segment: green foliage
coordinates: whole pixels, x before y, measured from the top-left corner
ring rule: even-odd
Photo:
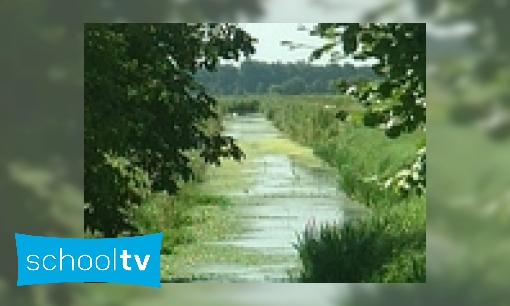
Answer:
[[[389,138],[397,138],[403,133],[411,133],[418,129],[425,130],[426,120],[426,103],[425,99],[426,81],[426,57],[425,52],[426,28],[425,24],[402,23],[374,23],[358,24],[326,23],[319,24],[311,31],[311,35],[316,35],[328,40],[326,44],[312,53],[312,58],[318,58],[332,50],[332,45],[343,45],[344,54],[358,60],[375,60],[376,62],[372,67],[375,73],[382,78],[373,81],[359,80],[355,82],[344,80],[338,83],[342,93],[354,97],[364,105],[365,109],[364,123],[369,127],[381,127]],[[426,189],[425,162],[426,149],[424,144],[416,154],[415,161],[397,174],[390,178],[385,178],[387,187],[393,186],[404,193],[414,192],[425,193]]]
[[[206,120],[218,117],[215,108],[216,102],[193,77],[201,69],[214,70],[220,58],[238,60],[240,56],[253,54],[252,37],[232,24],[87,24],[85,31],[85,229],[101,231],[107,238],[135,228],[126,217],[126,211],[146,200],[151,192],[166,191],[170,194],[176,194],[179,180],[188,181],[194,177],[187,152],[194,149],[208,163],[219,164],[222,157],[242,158],[242,153],[230,137],[221,136],[219,131],[209,132],[204,126]]]
[[[302,93],[306,88],[307,85],[304,79],[298,76],[295,76],[285,81],[281,86],[281,93],[286,94],[294,95]]]
[[[217,100],[219,105],[220,113],[224,115],[233,113],[242,114],[257,112],[259,110],[260,104],[259,97],[255,96],[233,96],[235,97],[228,96],[224,96]]]
[[[375,78],[375,74],[370,67],[356,67],[350,64],[330,64],[323,66],[313,65],[304,61],[295,63],[270,63],[252,60],[246,60],[238,67],[227,64],[219,66],[217,70],[213,74],[202,70],[198,75],[198,80],[209,90],[213,93],[219,95],[233,95],[250,94],[279,93],[291,95],[296,94],[329,94],[335,92],[337,89],[330,86],[330,82],[339,78],[347,80],[362,79],[371,80]]]
[[[356,112],[359,108],[350,98],[345,97],[304,95],[298,95],[300,96],[270,97],[259,98],[260,102],[260,110],[265,113],[269,119],[273,121],[277,128],[290,135],[292,139],[296,140],[304,145],[313,146],[315,140],[319,140],[328,139],[340,132],[337,128],[338,119],[336,117],[337,112],[345,110],[352,114]]]
[[[403,132],[411,132],[424,125],[426,120],[425,111],[425,59],[425,47],[426,29],[425,24],[319,24],[313,33],[334,41],[340,37],[345,54],[360,60],[376,59],[377,63],[372,66],[373,70],[383,79],[371,82],[363,81],[353,83],[344,80],[340,84],[340,89],[345,93],[354,97],[366,106],[370,112],[379,114],[376,121],[377,124],[385,124],[387,133],[394,133],[398,136]],[[334,31],[334,35],[330,35],[332,29],[341,28],[342,33]]]
[[[189,208],[188,204],[195,204],[187,201],[180,195],[170,197],[164,194],[154,194],[141,206],[137,209],[133,210],[131,218],[138,234],[148,234],[158,232],[164,232],[161,251],[162,254],[172,254],[173,250],[176,245],[190,242],[192,238],[191,233],[186,231],[186,226],[191,225],[191,219],[187,212]]]
[[[345,224],[328,224],[316,225],[312,223],[308,225],[303,235],[300,236],[296,246],[303,266],[301,277],[304,282],[359,283],[367,282],[372,283],[401,283],[426,282],[425,263],[426,233],[425,206],[422,198],[422,203],[412,203],[402,202],[396,206],[384,208],[388,211],[384,213],[377,211],[365,219],[349,221]]]
[[[193,184],[188,183],[180,189],[177,194],[170,196],[163,193],[153,194],[140,206],[132,208],[129,212],[130,218],[138,234],[148,234],[158,232],[163,232],[163,238],[161,252],[162,255],[170,255],[174,254],[175,248],[180,245],[192,243],[197,239],[196,234],[192,232],[191,227],[196,224],[208,221],[206,216],[199,221],[192,213],[193,208],[208,205],[220,206],[229,204],[227,200],[221,197],[204,195],[198,192]]]
[[[413,160],[416,147],[424,137],[424,132],[419,130],[409,134],[403,135],[396,140],[387,138],[383,132],[365,126],[353,118],[353,113],[360,110],[358,105],[350,98],[341,96],[299,97],[273,97],[262,100],[261,107],[277,127],[299,142],[313,147],[315,153],[338,170],[340,188],[349,198],[370,207],[370,215],[360,220],[349,219],[347,225],[337,224],[309,225],[304,234],[300,236],[296,245],[302,264],[302,282],[425,282],[426,198],[411,192],[406,198],[396,189],[384,188],[377,178],[391,175]],[[339,122],[335,115],[339,109],[350,112],[346,122]]]

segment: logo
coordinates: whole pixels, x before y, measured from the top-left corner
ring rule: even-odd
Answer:
[[[18,286],[41,284],[71,282],[101,282],[137,285],[161,288],[160,279],[160,254],[161,244],[163,233],[132,237],[112,238],[96,238],[92,239],[78,238],[66,238],[35,236],[15,233],[18,261]]]

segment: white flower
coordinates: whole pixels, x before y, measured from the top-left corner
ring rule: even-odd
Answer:
[[[385,181],[384,184],[384,188],[387,189],[391,186],[392,182],[392,179],[389,179]]]
[[[398,185],[398,186],[403,188],[404,189],[409,189],[410,187],[410,185],[404,180],[399,180]]]
[[[404,169],[400,171],[397,174],[398,177],[406,176],[410,176],[411,175],[411,171],[408,169]]]
[[[346,93],[350,95],[351,94],[355,92],[357,88],[355,87],[357,86],[352,85],[347,89]]]
[[[395,122],[396,121],[392,118],[387,122],[386,127],[386,129],[390,129],[393,125],[394,127]]]

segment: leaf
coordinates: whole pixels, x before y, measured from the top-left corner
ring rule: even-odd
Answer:
[[[342,35],[342,41],[345,55],[346,54],[351,54],[356,51],[356,50],[358,46],[358,34],[360,29],[358,24],[352,24],[347,27],[345,31]]]
[[[336,43],[332,42],[330,42],[321,47],[321,48],[314,50],[310,56],[310,60],[319,59],[323,54],[328,52],[336,46]]]

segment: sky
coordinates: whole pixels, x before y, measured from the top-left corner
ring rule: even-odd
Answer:
[[[267,62],[274,62],[278,61],[285,62],[295,62],[299,60],[307,60],[313,49],[308,48],[291,50],[288,46],[282,46],[281,41],[285,40],[313,46],[319,47],[325,42],[320,38],[312,36],[306,31],[301,31],[297,29],[302,25],[310,29],[315,23],[241,23],[238,25],[259,41],[255,44],[256,52],[252,59]],[[447,31],[427,25],[427,31],[436,36],[440,36],[457,35],[462,33],[465,29]],[[323,58],[313,62],[319,64],[324,64],[329,62],[329,56],[324,56]],[[357,66],[361,65],[365,65],[363,62],[351,60],[343,60],[339,63],[349,62]]]
[[[310,36],[307,32],[297,30],[299,25],[304,23],[284,23],[297,20],[309,22],[304,24],[309,27],[318,22],[360,22],[367,12],[381,4],[381,0],[365,0],[361,1],[343,0],[269,0],[264,2],[265,15],[255,23],[244,23],[238,24],[260,41],[256,46],[257,52],[252,58],[258,60],[272,62],[279,60],[283,62],[302,60],[306,60],[311,52],[311,49],[297,50],[291,50],[286,46],[279,45],[282,40],[288,40],[315,45],[321,45],[321,40]],[[468,26],[462,25],[445,30],[436,26],[428,20],[419,17],[414,10],[411,1],[404,1],[394,13],[379,21],[386,22],[422,22],[427,23],[427,32],[437,36],[458,35],[470,30]],[[322,64],[329,62],[327,57],[322,60],[316,62]],[[279,23],[269,23],[277,19]]]
[[[326,42],[323,39],[309,34],[309,30],[304,31],[298,29],[303,26],[310,30],[316,23],[242,23],[238,25],[248,32],[248,33],[259,41],[254,45],[256,52],[250,59],[267,62],[275,62],[280,61],[284,63],[308,60],[311,53],[314,49],[322,46]],[[292,49],[287,46],[281,44],[282,41],[289,41],[306,45],[311,47],[304,48]],[[322,65],[326,64],[331,60],[328,54],[319,59],[314,60],[312,64],[318,64]],[[342,64],[347,62],[357,66],[368,65],[362,61],[346,60],[340,60],[339,63]]]
[[[287,46],[282,46],[280,41],[285,40],[307,44],[319,47],[323,41],[319,38],[310,36],[306,31],[298,31],[299,23],[246,23],[238,25],[259,41],[255,45],[256,52],[252,59],[256,60],[273,62],[279,60],[283,62],[306,60],[313,50],[311,49],[298,49],[292,50]],[[303,24],[308,27],[314,24]]]
[[[259,23],[248,23],[240,24],[240,26],[253,36],[260,40],[256,47],[256,53],[252,58],[258,60],[272,62],[279,60],[283,62],[302,60],[307,60],[313,49],[304,49],[290,50],[288,46],[281,46],[280,41],[287,40],[319,46],[324,41],[319,38],[310,36],[308,32],[297,30],[299,25],[303,24],[309,28],[318,22],[359,22],[363,14],[372,7],[380,0],[365,0],[361,1],[343,0],[309,0],[305,1],[287,0],[265,1],[265,13]],[[328,62],[329,57],[325,56],[324,58],[313,62],[319,64],[324,64]],[[310,23],[285,23],[285,22],[298,20]],[[279,23],[267,23],[278,19]],[[348,61],[356,65],[356,63]]]

